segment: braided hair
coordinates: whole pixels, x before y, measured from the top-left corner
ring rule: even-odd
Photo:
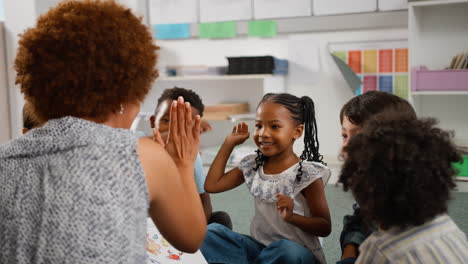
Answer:
[[[281,93],[277,94],[273,93],[268,93],[263,97],[258,106],[258,107],[263,103],[268,101],[283,105],[291,114],[291,116],[297,125],[302,124],[304,125],[304,149],[300,157],[298,174],[296,176],[296,181],[300,181],[302,177],[302,163],[304,160],[318,162],[324,164],[323,157],[319,152],[319,147],[317,126],[315,116],[315,108],[313,100],[307,96],[299,97],[286,93]],[[268,157],[264,156],[260,149],[256,150],[257,156],[255,160],[256,164],[255,171],[267,161]]]

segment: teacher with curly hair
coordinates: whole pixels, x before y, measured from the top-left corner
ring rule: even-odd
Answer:
[[[146,219],[149,214],[164,237],[177,249],[192,253],[200,247],[206,230],[206,222],[194,180],[193,165],[198,151],[200,123],[199,116],[192,122],[191,107],[180,98],[171,105],[171,129],[168,143],[165,148],[148,138],[139,139],[129,129],[140,109],[140,105],[158,74],[156,70],[156,46],[147,27],[127,8],[113,1],[84,0],[62,2],[39,18],[35,26],[26,30],[21,36],[15,63],[16,81],[35,115],[45,125],[31,130],[23,136],[0,146],[0,263],[145,263]]]

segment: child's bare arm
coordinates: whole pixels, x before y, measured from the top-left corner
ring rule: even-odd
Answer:
[[[313,235],[324,237],[328,236],[331,232],[331,224],[329,208],[325,197],[322,179],[317,179],[302,191],[303,194],[306,199],[311,212],[311,217],[307,217],[293,213],[293,202],[290,197],[282,195],[278,195],[277,207],[284,220],[292,224]]]
[[[241,144],[247,140],[249,136],[248,127],[245,123],[241,123],[234,127],[232,133],[226,138],[224,143],[215,158],[209,170],[204,187],[207,192],[216,193],[226,191],[235,188],[244,182],[243,174],[239,168],[235,168],[226,173],[225,172],[226,165],[231,154],[235,146]]]

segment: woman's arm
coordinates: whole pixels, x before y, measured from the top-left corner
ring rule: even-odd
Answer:
[[[235,146],[243,143],[249,137],[248,126],[243,122],[234,127],[232,133],[225,140],[221,148],[217,154],[209,170],[204,187],[207,192],[212,193],[216,193],[226,191],[235,188],[244,182],[242,171],[237,168],[235,168],[226,173],[225,172],[227,162]]]
[[[194,162],[198,152],[200,121],[199,116],[195,121],[195,125],[192,125],[190,104],[184,104],[183,99],[179,99],[178,103],[173,103],[171,107],[171,120],[169,137],[165,149],[157,143],[147,138],[140,139],[138,146],[138,153],[146,176],[150,203],[150,215],[162,235],[177,249],[187,252],[194,252],[200,247],[206,233],[206,220],[194,178]]]
[[[331,222],[329,208],[325,196],[322,178],[316,180],[304,189],[302,192],[310,209],[311,216],[307,217],[293,213],[293,201],[290,197],[279,194],[278,195],[277,207],[285,221],[296,226],[306,232],[316,236],[327,237],[331,232]]]

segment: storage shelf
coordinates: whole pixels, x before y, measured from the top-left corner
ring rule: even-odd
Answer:
[[[466,93],[468,92],[468,70],[464,69],[433,70],[430,70],[423,66],[421,67],[416,67],[412,68],[411,73],[411,84],[413,92],[438,92],[437,94],[448,92],[449,93],[457,92]]]
[[[413,6],[424,6],[439,5],[452,4],[463,3],[467,3],[468,1],[466,0],[428,0],[426,1],[409,1],[409,3]]]
[[[425,95],[468,95],[468,91],[412,91],[411,94],[416,96]]]
[[[203,75],[185,76],[163,77],[158,78],[155,82],[162,81],[185,81],[204,80],[208,81],[212,80],[216,81],[217,80],[224,81],[224,80],[228,81],[233,80],[262,80],[268,78],[284,78],[284,75],[261,74],[245,74],[241,75]]]

